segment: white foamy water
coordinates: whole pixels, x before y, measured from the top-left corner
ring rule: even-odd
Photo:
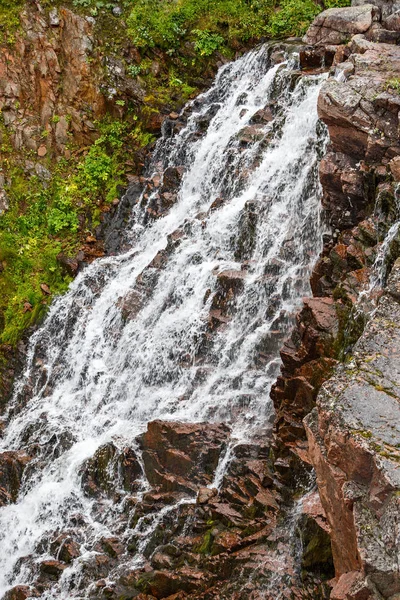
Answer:
[[[176,203],[163,217],[144,225],[145,208],[136,207],[130,225],[131,249],[123,255],[100,259],[81,272],[66,295],[54,301],[43,327],[32,337],[26,371],[16,387],[1,450],[26,449],[35,455],[24,480],[18,502],[0,509],[0,595],[12,585],[33,583],[37,564],[46,557],[39,544],[47,534],[68,529],[76,514],[84,515],[78,527],[81,556],[43,598],[88,597],[79,588],[80,570],[98,538],[116,532],[119,506],[110,504],[100,517],[82,490],[80,467],[100,446],[112,440],[118,448],[128,447],[154,419],[225,422],[231,426],[233,440],[247,439],[264,428],[273,415],[268,392],[279,371],[279,350],[303,296],[309,294],[309,273],[322,247],[317,163],[324,149],[325,132],[318,122],[316,105],[322,77],[292,78],[293,63],[269,67],[267,48],[262,48],[221,69],[211,90],[195,101],[185,129],[173,139],[159,141],[152,169],[183,164],[185,171]],[[219,289],[218,272],[244,271],[243,291],[231,300],[231,315],[224,326],[209,334],[208,318]],[[135,319],[124,321],[119,300],[144,282],[151,290]],[[255,114],[269,102],[274,106],[275,119],[248,133],[245,141],[243,131]],[[162,269],[148,267],[159,251],[167,249],[168,259]],[[230,456],[224,457],[215,478],[218,486]],[[200,132],[199,122],[208,115],[213,115],[205,133]],[[180,229],[183,235],[175,246],[170,235]],[[223,199],[218,208],[208,210],[218,197]],[[30,554],[34,561],[18,560]]]

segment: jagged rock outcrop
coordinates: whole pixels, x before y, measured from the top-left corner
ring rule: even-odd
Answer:
[[[305,41],[316,45],[304,51],[302,61],[316,61],[328,51],[334,51],[332,77],[323,85],[319,99],[319,115],[329,128],[330,143],[320,168],[325,214],[333,230],[310,280],[315,299],[306,299],[291,337],[282,350],[283,372],[271,393],[277,412],[275,430],[278,459],[275,464],[290,483],[293,475],[294,455],[315,468],[320,495],[331,538],[336,577],[331,596],[334,600],[398,597],[399,592],[399,481],[398,477],[399,411],[397,348],[400,338],[397,323],[399,316],[400,265],[397,261],[377,310],[363,332],[366,318],[361,309],[369,310],[382,292],[375,288],[373,298],[360,298],[360,292],[368,287],[381,243],[389,228],[399,218],[396,199],[400,150],[398,136],[400,103],[396,83],[400,75],[400,48],[393,44],[398,41],[397,19],[400,8],[396,2],[355,2],[352,9],[333,9],[320,15],[308,32]],[[381,285],[400,251],[395,232],[391,244],[374,267],[381,269]],[[331,310],[330,327],[321,327],[312,306]],[[367,28],[345,41],[345,31],[350,36],[358,26]],[[346,20],[351,14],[360,16],[354,24]],[[356,313],[351,309],[358,301],[360,309]],[[306,436],[302,418],[311,411],[305,420]]]
[[[371,27],[373,22],[379,18],[379,11],[371,4],[363,4],[344,9],[334,8],[329,9],[321,13],[315,20],[307,32],[304,41],[308,44],[314,45],[341,44],[346,43],[351,35],[366,33]]]
[[[348,350],[362,323],[355,323],[352,331],[347,326],[348,318],[360,292],[368,283],[372,265],[384,235],[397,217],[395,195],[397,158],[400,154],[400,146],[398,142],[399,112],[399,95],[389,84],[400,74],[400,48],[396,45],[372,43],[359,34],[353,37],[347,46],[336,45],[332,74],[341,74],[338,78],[330,77],[322,87],[318,103],[319,115],[328,127],[330,140],[327,152],[320,165],[320,175],[323,191],[322,201],[326,217],[333,230],[332,238],[326,242],[323,253],[314,270],[311,280],[313,292],[316,297],[311,304],[308,299],[298,317],[296,328],[281,352],[283,363],[282,376],[271,391],[277,413],[277,437],[287,448],[297,446],[302,453],[303,444],[298,441],[305,437],[301,420],[313,405],[320,385],[330,372],[340,354]],[[331,315],[329,325],[319,326],[317,315],[309,314],[313,304]],[[336,27],[338,11],[342,11],[345,19],[349,9],[335,9],[322,13],[324,21]],[[317,27],[321,16],[310,29]]]
[[[21,30],[12,49],[3,48],[0,57],[0,106],[6,127],[10,130],[13,145],[16,150],[24,148],[34,151],[41,159],[51,150],[58,154],[68,152],[67,145],[71,139],[82,145],[91,143],[96,135],[93,121],[104,113],[105,99],[100,89],[101,73],[96,62],[96,53],[93,42],[93,23],[65,8],[55,9],[49,15],[37,4],[30,4],[21,14]]]
[[[318,397],[317,406],[306,419],[307,434],[310,444],[310,458],[316,470],[321,499],[330,526],[333,552],[337,575],[340,579],[333,593],[333,598],[340,587],[346,585],[345,598],[353,598],[352,591],[356,581],[360,594],[363,589],[363,597],[375,596],[376,592],[384,598],[393,597],[400,592],[399,548],[400,480],[400,372],[399,368],[400,318],[400,260],[393,268],[386,291],[379,303],[377,311],[354,348],[351,361],[338,369],[333,378],[323,385]]]

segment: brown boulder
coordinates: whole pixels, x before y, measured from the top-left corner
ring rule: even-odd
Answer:
[[[200,504],[206,504],[218,494],[218,491],[214,488],[200,488],[198,494],[197,499],[197,503]]]
[[[335,584],[330,595],[330,600],[366,600],[373,594],[365,582],[365,580],[360,571],[354,571],[343,574]]]
[[[25,600],[28,598],[36,595],[30,587],[22,585],[19,585],[12,588],[5,593],[3,600]]]

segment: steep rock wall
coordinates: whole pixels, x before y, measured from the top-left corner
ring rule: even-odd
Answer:
[[[331,9],[318,17],[305,38],[311,45],[303,54],[304,60],[318,62],[321,56],[334,52],[332,75],[321,89],[318,113],[329,129],[330,143],[320,168],[325,214],[332,232],[326,239],[323,254],[316,266],[311,280],[314,298],[305,300],[294,331],[282,350],[283,371],[271,393],[277,412],[275,429],[279,466],[287,483],[292,481],[292,469],[295,464],[311,464],[316,470],[320,498],[328,520],[337,579],[331,595],[334,599],[394,598],[399,593],[398,478],[398,339],[399,262],[395,264],[382,298],[379,286],[371,287],[372,295],[360,296],[361,291],[368,288],[378,266],[383,274],[388,273],[399,250],[396,232],[384,256],[377,260],[383,240],[390,226],[398,220],[397,189],[399,178],[399,95],[395,85],[400,75],[400,48],[394,44],[398,39],[397,4],[388,2],[355,2],[353,9]],[[354,32],[355,23],[362,24],[363,34]],[[378,307],[372,318],[368,316],[378,301]]]

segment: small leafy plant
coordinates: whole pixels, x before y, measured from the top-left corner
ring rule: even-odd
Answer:
[[[196,36],[195,49],[201,56],[209,56],[222,47],[224,43],[224,38],[217,33],[213,33],[208,30],[203,30],[195,29],[192,33]]]

